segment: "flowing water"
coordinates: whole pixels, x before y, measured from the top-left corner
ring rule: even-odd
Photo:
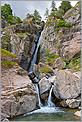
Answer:
[[[32,58],[30,64],[29,71],[28,69],[29,72],[34,71],[34,67],[35,69],[34,64],[36,64],[38,51],[41,41],[41,39],[40,32],[36,35],[35,44],[37,45],[34,46],[34,50]],[[32,50],[33,50],[33,49],[32,48]]]
[[[12,119],[10,120],[13,121],[80,121],[80,118],[79,118],[75,116],[74,117],[74,112],[76,111],[71,110],[73,111],[69,110],[60,108],[55,106],[51,99],[52,92],[53,88],[53,84],[52,86],[50,90],[50,91],[47,104],[46,106],[43,106],[41,101],[40,96],[39,84],[35,84],[35,88],[37,93],[38,99],[38,106],[41,108],[33,111],[20,116],[15,117]],[[28,70],[29,72],[34,71],[34,64],[36,64],[37,58],[38,49],[40,45],[41,41],[40,34],[37,34],[36,38],[35,42],[36,40],[36,43],[34,47],[31,49],[34,50],[32,58],[30,64],[29,70]]]
[[[38,97],[38,105],[41,109],[42,104],[40,99],[39,88],[39,84],[35,84],[36,90]]]
[[[48,107],[50,107],[55,106],[51,99],[51,96],[54,85],[51,86],[53,87],[51,87],[48,99]]]

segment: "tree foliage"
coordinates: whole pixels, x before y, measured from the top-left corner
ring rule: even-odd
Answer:
[[[47,19],[49,15],[49,11],[47,7],[46,10],[46,11],[44,15],[46,18]]]
[[[8,4],[4,4],[4,6],[1,6],[1,17],[5,19],[6,20],[8,20],[8,17],[13,15],[12,12],[11,6]]]
[[[20,18],[16,16],[13,16],[13,12],[11,6],[8,4],[3,4],[5,5],[1,6],[1,19],[4,20],[9,24],[14,24],[22,22]]]
[[[51,6],[52,10],[50,11],[56,11],[57,10],[56,5],[54,0],[53,0]]]
[[[33,14],[33,16],[36,21],[36,22],[40,22],[41,21],[41,17],[38,11],[37,12],[36,8]]]
[[[72,7],[70,2],[68,1],[62,1],[61,5],[60,5],[59,9],[64,11],[64,13],[70,9]]]

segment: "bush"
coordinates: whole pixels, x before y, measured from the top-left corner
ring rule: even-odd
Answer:
[[[64,20],[58,19],[56,22],[56,27],[59,27],[57,28],[62,27],[66,27],[70,28],[72,26],[71,23],[69,23]]]

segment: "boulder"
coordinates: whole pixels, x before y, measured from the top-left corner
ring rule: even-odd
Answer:
[[[69,108],[78,108],[81,102],[80,100],[72,99],[68,99],[67,98],[66,103]]]
[[[77,111],[73,114],[79,117],[81,117],[81,110],[79,111]]]
[[[33,85],[31,80],[29,78],[27,74],[27,72],[26,72],[21,68],[19,67],[15,68],[17,67],[6,70],[8,69],[5,70],[2,70],[2,84],[1,99],[1,109],[2,113],[6,114],[10,117],[11,117],[23,114],[27,112],[31,111],[36,108],[37,99],[36,95],[37,97],[37,95],[34,89],[34,85]]]
[[[25,95],[19,99],[17,106],[17,115],[19,115],[23,114],[27,112],[29,112],[35,109],[36,107],[36,96],[34,95]]]
[[[57,58],[53,64],[53,69],[57,69],[55,68],[60,69],[61,69],[65,67],[65,63],[61,58]]]
[[[73,74],[71,71],[67,70],[58,70],[60,71],[56,70],[54,71],[56,78],[54,78],[54,85],[53,92],[56,97],[60,99],[71,99],[75,98],[79,96],[81,92],[80,85],[80,78]]]
[[[51,87],[51,82],[45,77],[43,77],[39,82],[40,92],[41,98],[45,100],[46,99],[48,98],[49,91]]]
[[[73,38],[70,40],[66,42],[65,42],[62,44],[61,53],[63,57],[64,58],[66,59],[64,60],[71,60],[76,54],[80,54],[81,48],[80,49],[81,43],[81,32],[76,32]]]
[[[2,113],[3,113],[7,114],[10,118],[11,117],[23,114],[27,112],[31,111],[36,108],[36,102],[37,104],[36,100],[37,102],[36,97],[36,92],[32,89],[33,88],[28,86],[25,88],[23,88],[11,91],[12,92],[8,92],[5,94],[3,95],[7,95],[1,99],[1,106],[2,104],[1,109]]]

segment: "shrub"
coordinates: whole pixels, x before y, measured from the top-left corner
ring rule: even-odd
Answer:
[[[57,28],[62,27],[66,27],[70,28],[72,26],[71,23],[69,23],[64,20],[58,19],[56,22],[56,27],[59,27]]]

